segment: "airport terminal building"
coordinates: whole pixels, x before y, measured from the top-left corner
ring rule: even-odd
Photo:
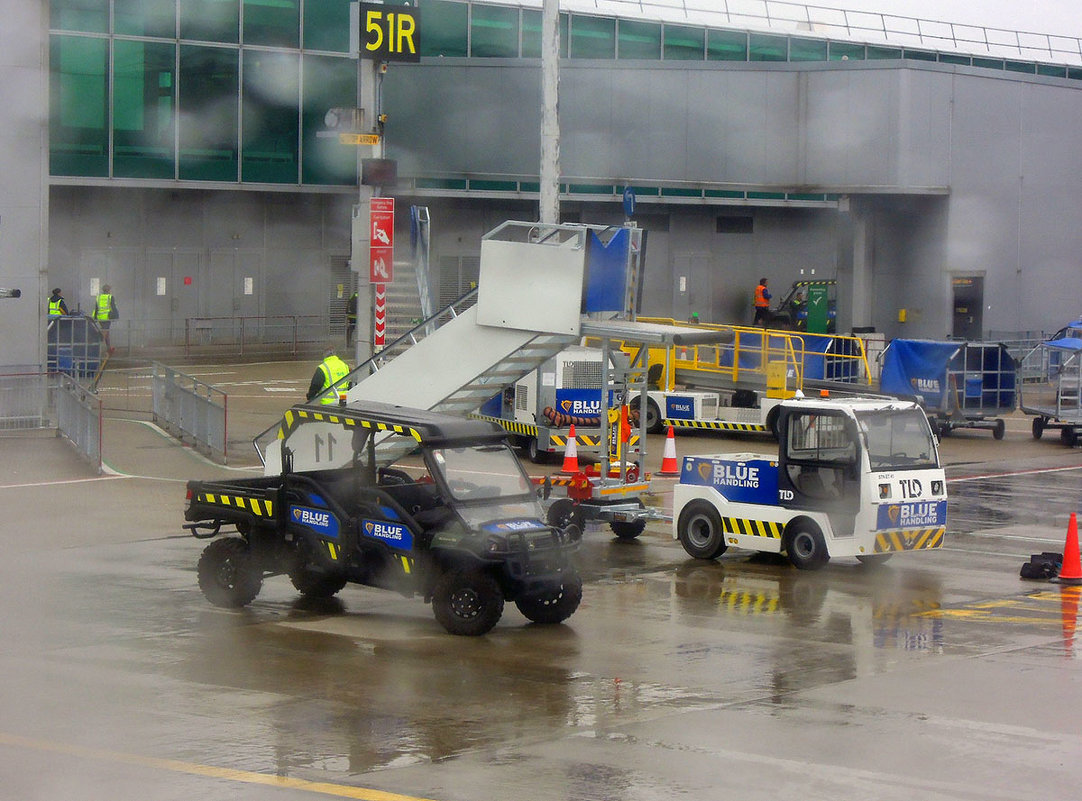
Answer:
[[[776,293],[796,279],[837,278],[839,331],[870,325],[888,336],[994,338],[1010,332],[1053,330],[1081,312],[1082,196],[1075,182],[1082,171],[1082,52],[1076,39],[1026,34],[995,48],[972,37],[885,35],[866,29],[774,25],[722,14],[695,24],[647,18],[636,3],[614,1],[612,16],[561,3],[560,125],[561,215],[565,221],[620,225],[625,187],[636,193],[635,221],[648,232],[643,314],[750,324],[752,286],[766,275]],[[358,62],[349,56],[349,0],[0,0],[0,95],[5,99],[0,196],[0,287],[20,287],[23,298],[3,300],[1,365],[32,366],[43,363],[45,299],[54,285],[85,312],[99,287],[110,283],[123,311],[113,339],[134,354],[179,341],[190,318],[305,316],[331,330],[342,322],[350,286],[350,224],[357,191],[359,150],[325,135],[325,112],[358,103]],[[538,217],[541,92],[541,0],[419,0],[421,60],[389,67],[378,88],[388,157],[396,160],[400,241],[408,243],[408,206],[428,206],[432,222],[432,281],[447,302],[476,281],[481,236],[504,220]]]

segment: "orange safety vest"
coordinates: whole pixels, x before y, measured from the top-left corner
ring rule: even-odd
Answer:
[[[769,306],[769,302],[765,295],[767,287],[759,283],[755,289],[754,306],[765,308]]]

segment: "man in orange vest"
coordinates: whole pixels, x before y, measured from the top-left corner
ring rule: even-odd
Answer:
[[[759,284],[756,286],[753,303],[755,311],[753,325],[758,325],[761,323],[765,327],[769,324],[770,316],[769,308],[771,296],[767,288],[768,278],[764,277],[759,280]]]

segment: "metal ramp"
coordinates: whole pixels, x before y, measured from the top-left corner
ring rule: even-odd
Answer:
[[[584,323],[622,314],[630,309],[638,281],[642,231],[637,228],[507,222],[482,239],[479,287],[418,325],[345,377],[340,384],[352,383],[345,402],[373,401],[466,415],[567,346],[579,342]],[[270,473],[280,469],[280,458],[270,446],[265,451],[265,470]],[[259,441],[277,426],[256,438],[257,450],[264,453]],[[309,468],[304,465],[293,465],[297,471]]]

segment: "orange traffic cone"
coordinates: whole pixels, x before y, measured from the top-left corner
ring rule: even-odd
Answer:
[[[1056,580],[1060,583],[1067,584],[1082,584],[1082,564],[1080,558],[1076,513],[1072,512],[1070,516],[1064,551],[1062,567]]]
[[[573,475],[579,472],[577,453],[577,443],[574,423],[570,427],[563,464],[560,472],[563,474]]]
[[[662,476],[680,476],[680,469],[677,461],[673,426],[669,426],[663,453],[663,458],[660,470],[658,471],[657,475]]]

